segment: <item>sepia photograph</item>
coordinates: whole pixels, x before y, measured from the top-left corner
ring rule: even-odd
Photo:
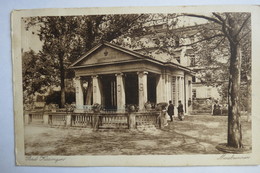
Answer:
[[[240,6],[236,8],[220,6],[214,11],[209,7],[164,7],[98,8],[18,10],[12,12],[12,37],[15,113],[16,159],[18,165],[73,166],[174,166],[197,165],[246,165],[259,164],[259,136],[255,135],[259,129],[259,119],[252,109],[252,87],[253,79],[252,66],[253,36],[260,27],[254,23],[259,17],[259,8],[255,6]]]

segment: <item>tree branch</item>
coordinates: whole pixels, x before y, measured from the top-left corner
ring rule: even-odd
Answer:
[[[207,37],[201,40],[194,42],[190,44],[185,44],[187,45],[183,44],[185,45],[180,45],[180,47],[187,46],[192,46],[193,45],[201,42],[210,40],[217,37],[225,37],[225,35],[221,34],[217,34],[210,37]]]
[[[226,37],[227,36],[223,36],[223,37],[216,45],[213,49],[215,49],[223,42]]]
[[[224,20],[221,16],[216,13],[213,12],[212,14],[216,17],[221,21],[222,25],[224,24],[227,28],[231,28],[230,27],[226,25],[226,20]]]
[[[187,16],[192,17],[200,18],[215,22],[216,23],[222,25],[222,24],[223,23],[218,20],[212,17],[205,16],[203,15],[189,14],[184,13],[183,16]]]
[[[232,38],[229,33],[228,33],[226,29],[230,29],[228,30],[233,29],[228,25],[227,24],[226,20],[224,20],[221,16],[216,13],[214,13],[212,14],[218,18],[218,19],[222,21],[222,30],[227,38],[229,39],[229,41],[234,43],[233,39]],[[227,18],[228,18],[228,14],[226,13],[225,13]]]
[[[239,40],[238,42],[239,42],[246,36],[251,32],[251,30],[249,31],[242,36]]]
[[[246,24],[250,18],[251,16],[249,14],[248,16],[244,21],[239,29],[235,35],[236,36],[241,32],[243,28]]]
[[[233,39],[232,38],[229,34],[226,29],[231,29],[226,23],[226,21],[219,15],[215,13],[213,13],[214,16],[218,18],[218,20],[212,17],[204,16],[204,15],[188,14],[184,14],[182,15],[187,16],[201,18],[211,21],[212,21],[222,26],[222,30],[225,35],[229,40],[229,41],[234,43]]]

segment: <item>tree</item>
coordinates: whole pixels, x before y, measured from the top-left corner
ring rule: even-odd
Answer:
[[[68,66],[89,49],[102,40],[110,41],[126,32],[135,25],[137,20],[138,20],[143,16],[140,14],[131,14],[127,15],[110,15],[88,16],[50,16],[26,18],[25,21],[27,29],[32,26],[38,26],[39,28],[37,34],[43,43],[42,49],[37,56],[44,61],[41,67],[37,64],[34,68],[47,69],[48,74],[43,73],[42,76],[48,75],[44,79],[45,84],[52,85],[56,85],[60,86],[61,94],[61,102],[60,107],[64,107],[66,101],[65,98],[65,79],[74,77],[73,71],[67,69]],[[40,87],[34,88],[34,92],[41,90],[44,86],[39,83]],[[30,77],[34,77],[32,73]]]
[[[151,48],[146,46],[147,42],[136,41],[137,48],[141,48],[144,54],[154,57],[151,53],[152,51],[158,54],[164,52],[169,56],[168,61],[173,61],[176,56],[176,50],[180,47],[191,47],[197,49],[197,53],[204,58],[199,60],[201,64],[208,64],[205,75],[205,85],[221,85],[225,88],[223,81],[228,81],[227,91],[226,89],[228,100],[228,137],[227,146],[238,148],[243,148],[242,139],[242,131],[240,119],[241,87],[241,60],[245,60],[247,65],[246,68],[243,64],[242,72],[250,77],[251,62],[250,45],[251,38],[250,37],[251,32],[250,23],[250,13],[212,13],[211,16],[192,14],[184,14],[174,15],[164,14],[160,15],[161,24],[166,24],[165,34],[157,33],[151,29],[152,34],[152,38],[155,44],[151,52]],[[204,25],[197,25],[195,30],[189,30],[190,27],[178,29],[173,29],[176,23],[176,17],[180,16],[193,17],[204,19],[208,22]],[[144,35],[149,35],[150,29],[148,25],[141,31],[145,31]],[[247,46],[245,46],[244,40],[247,40]]]
[[[42,93],[46,92],[47,90],[46,86],[48,86],[50,82],[46,76],[50,73],[50,69],[45,67],[44,65],[45,61],[45,59],[44,59],[32,50],[30,50],[26,52],[22,52],[22,65],[23,89],[23,93],[24,97],[23,97],[25,104],[29,104],[32,100],[35,93],[35,92]]]
[[[208,16],[192,14],[183,14],[186,16],[194,17],[198,18],[202,18],[214,23],[217,27],[219,31],[212,35],[205,40],[207,40],[218,37],[222,37],[222,39],[228,41],[230,57],[229,60],[229,68],[228,101],[228,138],[227,145],[230,147],[241,148],[243,147],[242,140],[242,131],[240,119],[240,102],[241,98],[240,94],[241,78],[241,71],[242,49],[242,40],[246,37],[248,37],[251,31],[249,23],[250,23],[250,13],[212,13],[212,16]]]
[[[38,33],[39,38],[43,43],[42,50],[38,53],[38,57],[37,61],[43,60],[41,64],[36,64],[36,68],[41,69],[46,69],[44,72],[40,71],[38,72],[45,76],[44,80],[48,86],[55,85],[60,86],[61,94],[61,107],[64,107],[65,103],[65,70],[68,63],[71,52],[73,50],[78,46],[76,42],[79,42],[79,38],[77,36],[74,31],[78,26],[78,21],[73,17],[68,17],[57,16],[53,17],[39,17],[31,18],[27,19],[27,28],[34,25],[38,25],[39,29],[37,35]],[[43,84],[38,89],[33,91],[38,91],[43,88]]]

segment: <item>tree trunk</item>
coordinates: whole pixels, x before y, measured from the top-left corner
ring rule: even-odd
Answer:
[[[243,147],[242,142],[242,132],[240,118],[240,106],[239,108],[240,100],[240,81],[241,61],[241,49],[239,45],[234,43],[230,42],[230,51],[231,49],[230,67],[229,83],[228,92],[228,140],[228,144],[226,144],[230,147],[241,148]]]
[[[251,96],[252,98],[251,92],[251,88],[252,82],[251,84],[251,80],[248,76],[247,80],[248,78],[247,83],[248,81],[247,86],[247,121],[250,122],[251,120],[251,111],[252,107],[251,106],[252,103],[251,98],[252,100]]]
[[[65,107],[66,100],[65,97],[65,75],[64,64],[63,59],[64,53],[60,53],[59,55],[60,69],[60,80],[61,80],[60,82],[61,94],[60,107],[63,108]]]

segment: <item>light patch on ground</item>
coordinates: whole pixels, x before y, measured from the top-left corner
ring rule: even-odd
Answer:
[[[156,141],[148,140],[142,140],[140,141],[133,141],[134,143],[140,147],[152,147],[157,145],[157,142]]]

